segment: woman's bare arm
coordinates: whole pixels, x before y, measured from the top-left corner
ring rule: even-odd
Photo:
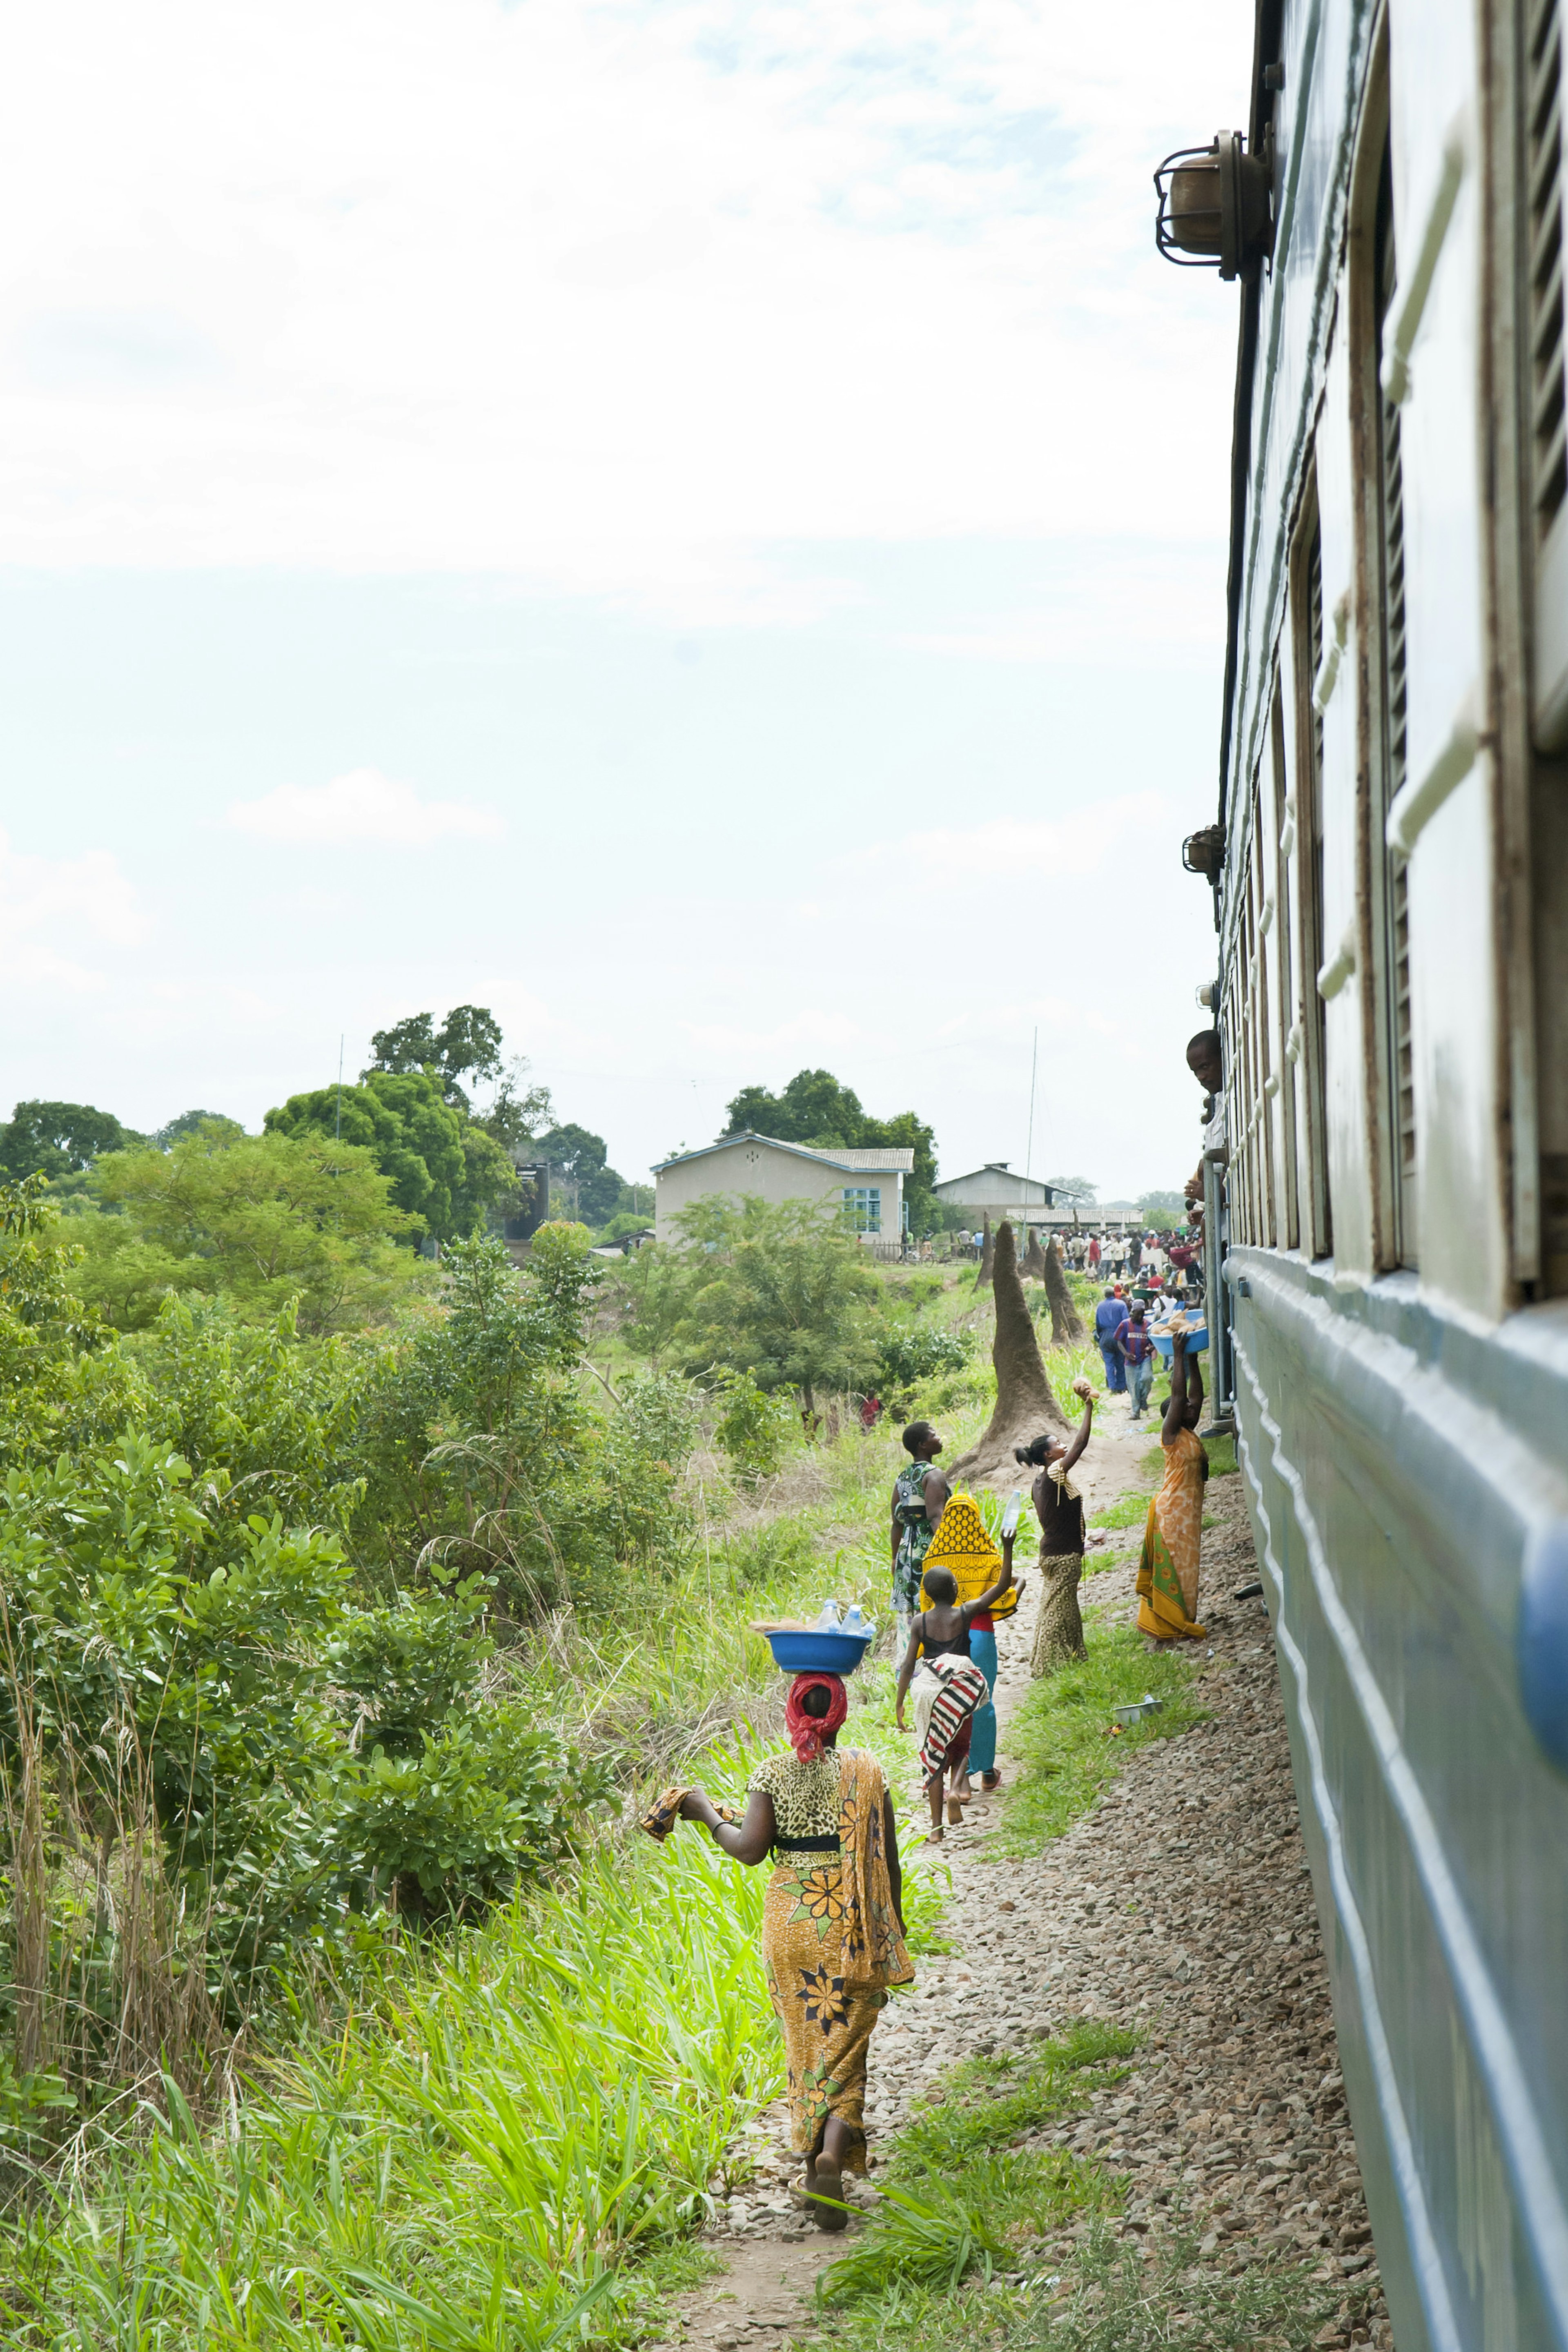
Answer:
[[[1187,1424],[1187,1360],[1185,1354],[1185,1332],[1173,1334],[1170,1393],[1162,1421],[1162,1444],[1172,1445],[1180,1433]]]
[[[1060,1465],[1064,1471],[1070,1471],[1084,1453],[1091,1433],[1094,1407],[1094,1400],[1092,1396],[1085,1402],[1084,1410],[1079,1428],[1070,1441]]]
[[[923,1612],[913,1620],[910,1633],[900,1671],[895,1697],[895,1717],[897,1726],[901,1731],[908,1728],[903,1719],[904,1703],[916,1665],[921,1643],[924,1620]]]
[[[925,1513],[929,1522],[934,1528],[951,1496],[952,1489],[943,1473],[932,1465],[928,1474],[923,1489]]]
[[[1015,1538],[1011,1536],[1002,1538],[1003,1575],[992,1587],[974,1601],[962,1605],[960,1612],[966,1628],[974,1615],[990,1608],[1014,1586],[1013,1557]],[[1016,1580],[1020,1593],[1023,1589],[1023,1579]]]
[[[680,1818],[700,1822],[710,1829],[717,1845],[731,1857],[749,1867],[762,1862],[772,1849],[776,1831],[773,1798],[764,1791],[750,1790],[744,1816],[739,1825],[725,1822],[704,1790],[693,1787],[681,1802]]]

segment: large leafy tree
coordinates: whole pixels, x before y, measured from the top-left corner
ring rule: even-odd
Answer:
[[[101,1153],[120,1150],[140,1139],[113,1116],[90,1105],[31,1099],[16,1103],[11,1120],[0,1129],[0,1169],[15,1181],[36,1173],[54,1181],[86,1171]]]
[[[907,1189],[911,1224],[917,1232],[928,1229],[934,1202],[936,1167],[933,1129],[910,1110],[880,1120],[865,1112],[858,1096],[826,1069],[799,1071],[777,1097],[760,1086],[744,1088],[728,1104],[728,1135],[751,1130],[776,1139],[827,1149],[871,1148],[879,1145],[911,1148],[915,1158]]]
[[[415,1014],[372,1036],[372,1060],[362,1076],[368,1078],[376,1073],[401,1075],[432,1069],[439,1078],[445,1100],[467,1111],[470,1105],[462,1079],[500,1078],[502,1072],[502,1031],[490,1010],[466,1003],[451,1009],[438,1027],[430,1013]]]
[[[384,1311],[403,1292],[413,1266],[391,1244],[415,1223],[390,1196],[391,1183],[368,1149],[305,1133],[234,1137],[206,1129],[162,1151],[150,1147],[104,1155],[94,1170],[94,1188],[117,1215],[83,1218],[71,1225],[88,1250],[79,1280],[84,1297],[103,1303],[126,1325],[148,1322],[166,1291],[224,1297],[244,1318],[274,1318],[297,1297],[301,1328],[317,1333],[361,1323]]]
[[[265,1115],[267,1133],[329,1139],[367,1150],[388,1182],[391,1201],[410,1221],[408,1231],[427,1230],[443,1242],[476,1230],[489,1211],[516,1195],[516,1170],[500,1146],[445,1097],[439,1078],[431,1069],[416,1068],[395,1074],[374,1068],[360,1086],[331,1087],[295,1096]]]
[[[802,1201],[773,1204],[749,1194],[738,1200],[713,1195],[696,1202],[674,1221],[681,1241],[692,1254],[692,1286],[680,1335],[681,1353],[693,1370],[718,1365],[751,1374],[763,1390],[794,1389],[808,1423],[815,1421],[818,1394],[868,1388],[877,1373],[883,1288],[865,1254],[840,1221],[823,1217],[815,1204]]]

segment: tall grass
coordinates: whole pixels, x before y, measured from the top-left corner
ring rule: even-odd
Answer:
[[[294,2352],[338,2343],[390,2352],[540,2352],[580,2326],[600,2342],[635,2336],[672,2277],[671,2252],[710,2212],[710,2189],[739,2126],[782,2086],[782,2050],[755,1953],[768,1872],[738,1870],[701,1832],[683,1826],[659,1849],[640,1839],[597,1852],[570,1886],[520,1900],[481,1931],[447,1947],[374,1946],[363,1954],[346,2011],[298,2017],[292,2048],[258,2061],[248,2082],[232,2085],[216,2127],[201,2128],[172,2081],[134,2135],[12,2237],[3,2302],[10,2342],[56,2352],[222,2352],[245,2345]],[[917,1946],[927,1941],[941,1896],[933,1881],[909,1878],[909,1919]],[[712,1759],[718,1784],[738,1794],[752,1751],[737,1746]]]

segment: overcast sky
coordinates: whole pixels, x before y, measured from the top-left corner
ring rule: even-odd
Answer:
[[[1040,1034],[1034,1171],[1082,1171],[1113,1192],[1179,1183],[1196,1157],[1198,1097],[1181,1058],[1215,952],[1206,891],[1179,869],[1179,838],[1215,812],[1235,289],[1153,255],[1150,170],[1166,151],[1244,120],[1251,15],[1238,1],[1105,11],[1030,0],[660,1],[273,0],[269,7],[83,1],[14,22],[0,105],[0,726],[8,790],[0,854],[0,947],[11,1003],[0,1096],[89,1099],[144,1128],[196,1104],[244,1118],[363,1061],[373,1028],[465,1000],[491,1005],[564,1116],[602,1131],[624,1175],[718,1132],[734,1091],[826,1064],[880,1114],[912,1107],[935,1125],[944,1172],[1026,1155],[1032,1035]]]

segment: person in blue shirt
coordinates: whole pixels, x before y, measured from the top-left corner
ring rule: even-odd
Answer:
[[[1126,1393],[1125,1366],[1116,1341],[1121,1328],[1128,1319],[1128,1307],[1112,1287],[1107,1287],[1104,1297],[1096,1310],[1096,1339],[1102,1355],[1108,1391],[1113,1393]]]

